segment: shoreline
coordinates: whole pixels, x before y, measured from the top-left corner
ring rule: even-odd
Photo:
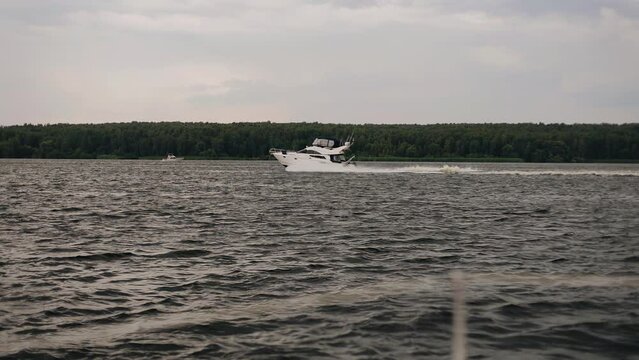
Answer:
[[[539,162],[528,162],[520,158],[458,158],[454,157],[430,158],[385,158],[361,157],[354,160],[358,162],[377,162],[400,163],[506,163],[533,164],[537,163],[552,164],[639,164],[639,160],[631,159],[587,159],[582,161],[562,162],[557,161]],[[160,156],[154,157],[141,157],[137,158],[110,156],[100,156],[93,158],[27,158],[0,158],[0,161],[5,160],[103,160],[121,160],[160,161],[165,157]],[[182,161],[276,161],[275,159],[269,158],[248,158],[226,157],[210,158],[185,156]]]

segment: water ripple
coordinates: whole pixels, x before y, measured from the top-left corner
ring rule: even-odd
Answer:
[[[442,165],[371,164],[356,173],[287,173],[274,162],[185,161],[168,164],[150,161],[0,160],[0,247],[0,358],[174,358],[178,357],[277,358],[446,358],[450,356],[452,309],[449,273],[453,270],[465,271],[469,351],[471,358],[504,358],[621,359],[639,356],[639,180],[637,165],[567,164],[474,164],[442,169]]]

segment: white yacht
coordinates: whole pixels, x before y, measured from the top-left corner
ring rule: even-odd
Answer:
[[[313,141],[312,145],[298,151],[278,149],[273,148],[268,151],[272,155],[285,167],[289,166],[320,170],[325,169],[338,169],[349,166],[355,166],[353,161],[354,155],[347,160],[345,154],[350,148],[354,142],[351,136],[343,143],[338,140],[333,139],[317,138]]]

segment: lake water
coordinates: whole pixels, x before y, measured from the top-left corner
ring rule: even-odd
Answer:
[[[466,304],[468,355],[476,359],[639,359],[639,165],[595,164],[455,164],[359,164],[359,170],[349,173],[291,173],[273,161],[200,161],[0,160],[0,358],[84,358],[88,357],[153,358],[199,357],[254,358],[434,358],[451,358],[452,302],[451,271],[462,271]]]

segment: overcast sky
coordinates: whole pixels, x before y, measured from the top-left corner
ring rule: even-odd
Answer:
[[[365,123],[527,122],[612,123],[639,122],[639,0],[462,0],[458,1],[362,0],[230,0],[226,1],[192,0],[77,0],[0,0],[0,124],[154,121],[197,121],[230,122],[243,121]]]

